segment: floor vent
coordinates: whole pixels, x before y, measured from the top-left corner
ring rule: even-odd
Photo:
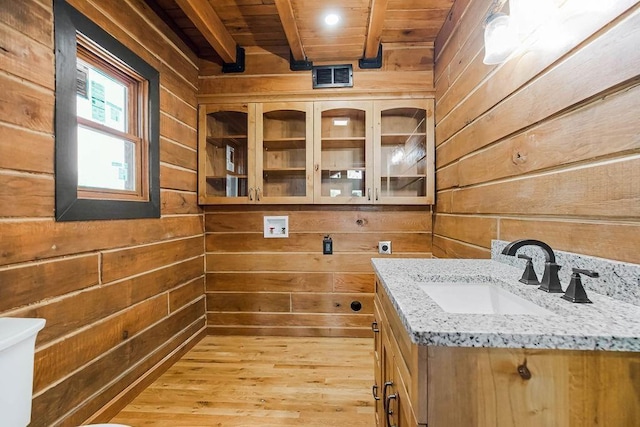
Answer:
[[[315,66],[312,69],[313,88],[326,88],[349,87],[353,87],[353,69],[351,64],[347,64],[345,65]]]

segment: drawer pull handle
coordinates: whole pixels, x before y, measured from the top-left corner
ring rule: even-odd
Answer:
[[[379,330],[377,321],[373,321],[371,325],[372,331],[375,333],[377,333],[381,330]]]
[[[392,425],[391,426],[390,416],[393,415],[393,411],[390,407],[390,403],[392,399],[393,400],[397,399],[397,395],[396,394],[392,394],[386,397],[386,403],[387,408],[386,413],[386,421],[387,427],[397,427]]]
[[[391,386],[393,386],[393,382],[389,381],[388,381],[384,383],[383,388],[383,408],[386,413],[387,409],[387,400],[388,402],[387,395],[387,388]]]
[[[377,394],[378,386],[374,384],[372,387],[372,393],[374,400],[379,401],[380,399],[380,398]]]

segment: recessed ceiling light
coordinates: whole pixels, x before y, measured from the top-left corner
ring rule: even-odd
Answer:
[[[340,16],[334,13],[331,13],[326,15],[324,20],[326,24],[332,26],[337,24],[340,20]]]

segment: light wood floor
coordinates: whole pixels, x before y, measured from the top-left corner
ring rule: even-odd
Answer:
[[[372,427],[374,423],[374,412],[371,388],[373,381],[373,340],[364,338],[248,337],[221,337],[207,336],[116,416],[111,422],[139,426],[326,426]]]

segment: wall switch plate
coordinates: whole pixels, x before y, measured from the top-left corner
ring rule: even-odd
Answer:
[[[333,245],[332,238],[328,235],[326,235],[323,240],[323,254],[325,255],[329,255],[333,253]]]
[[[379,241],[378,246],[379,254],[390,254],[392,253],[391,246],[391,241]]]

